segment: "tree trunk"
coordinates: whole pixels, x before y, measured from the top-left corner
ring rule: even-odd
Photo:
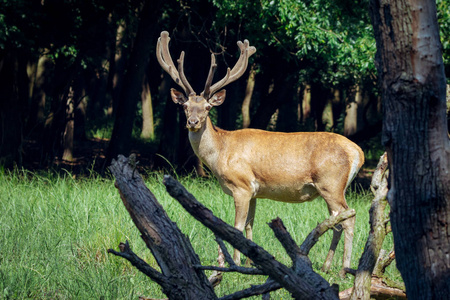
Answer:
[[[250,124],[251,119],[250,116],[250,108],[251,100],[253,93],[255,83],[255,79],[256,71],[255,72],[253,65],[251,69],[252,70],[250,70],[247,83],[244,100],[243,101],[241,110],[242,112],[242,119],[243,121],[242,128],[248,128]]]
[[[160,136],[160,141],[157,153],[157,157],[155,157],[155,167],[163,169],[170,170],[173,164],[178,164],[177,155],[180,134],[179,125],[179,116],[178,107],[170,98],[169,90],[170,90],[171,77],[165,72],[159,88],[159,92],[158,96],[159,100],[165,103]]]
[[[303,90],[303,96],[301,109],[302,111],[301,120],[304,124],[311,116],[311,86],[310,84],[306,84]]]
[[[36,73],[34,76],[33,91],[32,91],[30,107],[27,124],[26,125],[26,134],[38,137],[42,132],[44,127],[45,117],[46,91],[47,89],[48,79],[50,75],[52,67],[52,62],[45,54],[38,59]]]
[[[298,131],[298,114],[297,116],[299,102],[298,93],[291,93],[285,101],[280,107],[277,111],[276,131],[283,132],[294,132]]]
[[[346,115],[344,121],[344,130],[343,134],[347,137],[355,134],[359,130],[360,124],[360,113],[362,105],[362,95],[361,86],[357,85],[355,89],[354,96],[352,100],[347,104],[346,109]]]
[[[202,270],[198,270],[195,266],[200,265],[200,260],[195,253],[189,240],[179,229],[176,224],[168,217],[163,208],[152,193],[145,185],[142,178],[135,169],[135,161],[119,156],[118,160],[113,162],[109,168],[116,179],[115,185],[119,190],[123,202],[147,246],[154,256],[162,272],[154,269],[134,254],[127,243],[120,245],[120,252],[108,251],[112,253],[127,258],[132,258],[131,263],[161,286],[165,294],[171,299],[217,299],[213,288]]]
[[[147,76],[144,76],[141,96],[142,106],[142,125],[141,138],[148,139],[154,139],[154,128],[153,109],[152,98]]]
[[[28,80],[26,72],[26,64],[24,59],[16,50],[9,53],[0,52],[0,144],[0,165],[11,167],[14,165],[22,166],[22,144],[24,116],[26,108],[28,93]]]
[[[129,52],[130,47],[125,47],[124,44],[128,43],[132,44],[129,40],[135,33],[130,31],[128,24],[127,25],[125,21],[121,21],[117,28],[116,37],[116,41],[112,48],[116,51],[111,51],[110,66],[109,74],[108,79],[108,89],[112,97],[112,101],[108,110],[108,115],[112,116],[115,112],[118,105],[122,89],[127,59]]]
[[[157,29],[153,20],[159,15],[161,5],[163,1],[151,1],[147,0],[144,5],[140,14],[140,21],[138,27],[138,31],[130,57],[126,75],[120,97],[111,139],[107,151],[107,158],[105,166],[108,165],[112,158],[120,154],[129,154],[131,147],[131,138],[137,103],[140,97],[143,76],[148,63],[150,49],[156,44],[155,40],[149,37],[156,36],[152,33]]]
[[[436,12],[436,2],[421,0],[388,1],[371,0],[371,16],[377,44],[377,64],[382,93],[384,115],[382,140],[387,149],[390,173],[390,182],[388,198],[391,208],[391,220],[394,237],[397,266],[403,277],[409,299],[448,299],[450,292],[450,235],[448,229],[450,225],[450,146],[447,128],[445,96],[445,78]]]
[[[330,95],[329,90],[325,89],[320,83],[315,83],[311,85],[311,110],[312,116],[315,122],[315,131],[325,131],[325,124],[323,119],[323,115],[325,107],[328,101]]]
[[[260,84],[264,85],[262,94],[259,106],[253,118],[252,119],[249,127],[261,129],[265,130],[270,122],[271,118],[280,106],[293,96],[296,90],[297,78],[291,74],[286,77],[286,72],[282,65],[288,64],[288,62],[281,61],[279,67],[272,69],[274,75],[273,88],[271,88],[263,82],[256,81],[256,85]]]
[[[64,134],[63,139],[63,152],[62,159],[66,161],[73,161],[74,134],[74,111],[75,101],[74,88],[72,85],[69,89],[69,92],[67,96],[66,107],[66,122]]]
[[[63,138],[66,127],[66,115],[67,97],[69,93],[69,89],[75,77],[79,76],[80,61],[75,61],[73,64],[67,65],[62,57],[58,60],[56,60],[53,69],[53,77],[48,88],[47,96],[51,103],[51,110],[45,121],[42,137],[39,141],[40,143],[41,153],[40,162],[41,166],[46,166],[52,164],[57,155],[61,157],[64,143]]]

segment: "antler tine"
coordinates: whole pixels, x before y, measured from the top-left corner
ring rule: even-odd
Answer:
[[[168,32],[164,31],[163,31],[158,39],[157,48],[157,59],[163,69],[171,76],[173,80],[179,84],[178,73],[176,70],[168,49],[168,44],[170,40]]]
[[[178,71],[180,75],[180,78],[182,83],[185,87],[185,91],[188,96],[192,95],[193,93],[195,96],[195,93],[193,89],[187,80],[187,79],[184,73],[184,59],[185,53],[183,50],[180,55],[180,58],[177,60],[178,64]]]
[[[204,90],[201,94],[203,96],[208,99],[210,95],[210,89],[214,75],[217,65],[215,59],[215,55],[213,54],[211,54],[211,64]]]
[[[240,56],[238,60],[233,69],[228,68],[226,76],[221,80],[213,85],[210,89],[210,95],[214,94],[218,90],[241,77],[244,73],[248,65],[248,58],[256,52],[256,48],[252,46],[249,46],[249,41],[244,39],[244,43],[238,40],[237,44],[241,51]]]
[[[169,33],[166,31],[162,31],[158,39],[157,46],[157,59],[162,68],[168,73],[171,77],[185,92],[188,95],[194,91],[184,76],[184,72],[184,71],[181,72],[183,75],[180,76],[179,72],[177,70],[171,57],[168,45],[170,40]],[[182,63],[184,59],[184,54],[182,51],[183,58]],[[183,77],[185,78],[183,82]]]

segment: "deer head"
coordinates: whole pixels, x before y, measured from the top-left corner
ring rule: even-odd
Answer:
[[[227,73],[223,79],[212,85],[212,82],[217,65],[215,59],[215,55],[211,53],[211,64],[204,90],[198,96],[188,82],[184,73],[184,51],[182,51],[179,59],[177,60],[178,68],[176,68],[171,57],[168,45],[170,40],[168,31],[162,31],[157,44],[157,59],[161,66],[183,90],[183,93],[171,88],[171,97],[174,102],[183,106],[187,119],[187,123],[186,127],[191,131],[198,131],[204,124],[210,110],[214,106],[221,105],[225,99],[226,91],[222,88],[241,77],[244,73],[247,67],[249,57],[256,52],[256,48],[249,45],[249,40],[244,40],[244,42],[238,41],[237,44],[240,50],[240,56],[236,64],[232,69],[228,68]]]

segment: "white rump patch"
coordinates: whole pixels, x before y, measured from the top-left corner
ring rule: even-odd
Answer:
[[[355,159],[353,160],[349,175],[348,180],[346,186],[346,190],[350,184],[356,176],[359,169],[358,167],[360,159],[360,155],[358,151],[355,150]]]

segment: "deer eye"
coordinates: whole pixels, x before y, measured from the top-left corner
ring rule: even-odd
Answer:
[[[182,105],[183,109],[187,109],[188,106],[187,103],[183,103]]]
[[[210,111],[212,107],[213,106],[209,104],[207,105],[206,105],[205,109],[208,111]]]

